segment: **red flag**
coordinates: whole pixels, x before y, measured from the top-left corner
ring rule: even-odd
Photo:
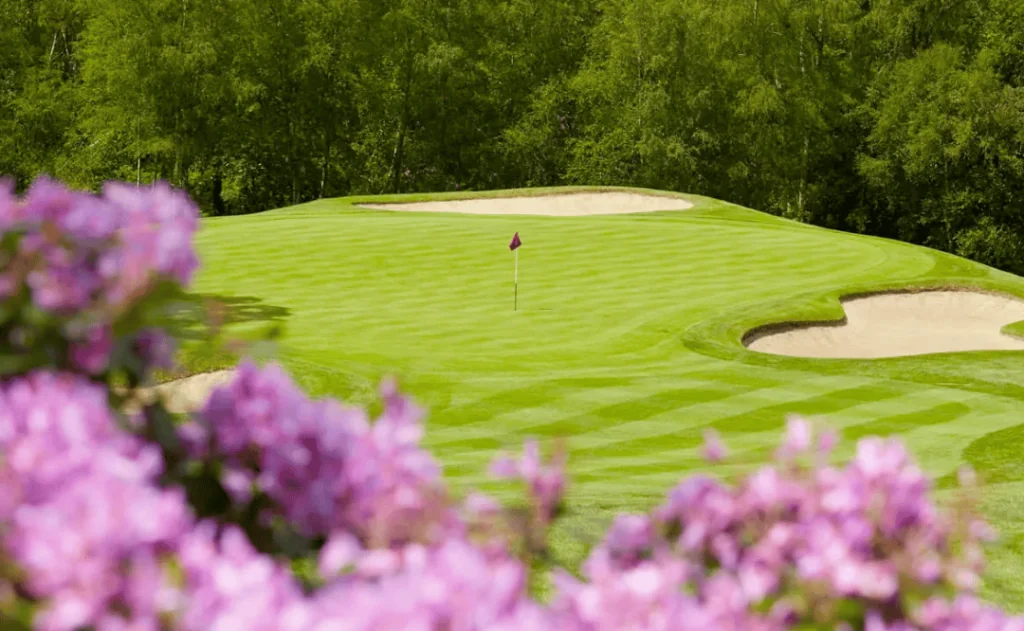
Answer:
[[[516,232],[509,246],[510,250],[514,251],[522,245],[518,232]]]

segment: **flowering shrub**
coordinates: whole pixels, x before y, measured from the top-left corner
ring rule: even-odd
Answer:
[[[160,318],[197,266],[191,243],[198,213],[185,197],[163,186],[139,190],[110,184],[101,197],[72,192],[43,179],[22,199],[0,192],[2,379],[0,386],[0,628],[111,631],[529,630],[773,631],[796,628],[947,631],[1024,631],[1024,623],[976,600],[989,527],[969,511],[940,513],[929,496],[930,484],[897,440],[863,439],[852,461],[842,467],[829,461],[834,435],[815,437],[808,422],[792,418],[774,462],[732,483],[700,474],[685,479],[649,514],[619,515],[576,575],[557,568],[552,598],[541,602],[528,591],[535,555],[545,551],[548,527],[561,515],[566,487],[564,450],[545,460],[537,443],[528,442],[519,456],[500,455],[491,466],[494,476],[522,481],[529,508],[516,511],[479,492],[460,500],[449,495],[438,464],[421,446],[423,412],[386,381],[381,390],[385,408],[377,419],[329,400],[310,400],[279,366],[242,362],[233,381],[214,392],[201,412],[174,420],[157,402],[129,415],[113,393],[112,376],[120,373],[135,388],[168,360],[173,343]],[[704,452],[712,463],[726,457],[722,441],[710,433]]]
[[[0,183],[0,295],[0,329],[6,348],[0,374],[9,375],[37,368],[70,370],[84,375],[105,377],[109,373],[125,372],[133,385],[145,378],[148,369],[167,364],[171,348],[160,329],[146,326],[146,320],[154,320],[153,305],[169,299],[182,285],[187,285],[198,265],[191,241],[198,224],[197,212],[187,197],[163,184],[144,190],[117,183],[107,184],[101,197],[71,191],[43,178],[35,183],[24,200],[15,199],[9,183]]]

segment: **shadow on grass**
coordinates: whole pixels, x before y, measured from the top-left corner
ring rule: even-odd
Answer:
[[[278,336],[280,324],[292,313],[287,308],[263,303],[262,299],[250,296],[229,296],[206,294],[187,294],[184,301],[170,316],[169,325],[180,342],[175,358],[176,366],[169,370],[156,371],[156,382],[164,382],[206,372],[233,368],[241,358],[239,348],[218,337],[223,327],[239,324],[254,323],[269,326],[268,330],[255,334],[257,338],[272,339]],[[240,337],[229,332],[228,337],[233,339]],[[246,343],[257,342],[259,339],[246,339]],[[252,331],[241,337],[252,338]]]
[[[288,308],[264,303],[261,298],[250,296],[230,296],[206,294],[188,294],[190,304],[180,312],[176,318],[180,325],[180,333],[183,340],[188,341],[204,340],[210,335],[212,323],[217,322],[221,326],[229,326],[242,323],[271,323],[282,322],[290,316],[291,312]]]

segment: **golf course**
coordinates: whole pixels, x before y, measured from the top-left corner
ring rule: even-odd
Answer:
[[[1015,348],[1013,307],[1024,294],[1024,279],[939,251],[890,240],[826,230],[704,197],[635,189],[615,189],[654,201],[641,212],[564,213],[557,217],[558,197],[573,193],[601,197],[596,189],[563,188],[326,199],[246,216],[204,218],[197,241],[202,267],[192,290],[234,309],[228,332],[243,334],[277,323],[283,328],[275,356],[309,393],[359,404],[372,403],[381,378],[391,375],[428,411],[426,445],[440,458],[455,489],[502,489],[487,478],[487,465],[499,450],[516,448],[526,438],[567,439],[571,480],[568,514],[556,531],[556,557],[570,565],[578,560],[616,512],[648,509],[686,473],[702,470],[726,476],[760,464],[773,449],[790,413],[805,415],[842,433],[837,458],[848,457],[859,437],[899,435],[948,498],[961,465],[972,465],[984,485],[983,508],[1003,537],[992,549],[984,596],[1014,611],[1024,610],[1024,466],[1019,459],[1024,440],[1024,354],[996,345],[973,347],[959,337],[969,323],[980,323],[979,337]],[[831,350],[814,357],[756,350],[756,339],[807,321],[837,332],[844,318],[843,298],[895,291],[955,290],[1002,301],[1004,320],[985,323],[989,302],[955,315],[960,299],[924,300],[903,318],[899,299],[856,322],[850,302],[852,340],[904,331],[918,335],[914,354],[888,357]],[[463,210],[457,205],[403,210],[395,204],[514,196],[538,196],[551,213],[525,214]],[[716,429],[731,452],[724,463],[711,467],[700,457],[703,434]],[[518,296],[513,285],[515,258],[508,245],[518,232]],[[955,332],[958,352],[942,352]]]

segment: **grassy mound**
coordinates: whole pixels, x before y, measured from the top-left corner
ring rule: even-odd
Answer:
[[[569,438],[573,513],[558,535],[562,557],[576,556],[612,512],[650,506],[687,471],[705,466],[697,454],[704,428],[717,428],[733,450],[732,467],[748,467],[766,453],[790,412],[821,416],[843,432],[847,451],[854,437],[901,434],[925,468],[945,486],[958,466],[967,461],[989,478],[990,513],[1005,539],[994,555],[988,596],[1013,609],[1024,609],[1024,500],[1020,499],[1024,468],[1018,461],[1024,441],[1024,355],[1017,352],[979,352],[874,360],[813,360],[757,354],[744,349],[741,338],[751,328],[783,320],[829,321],[843,317],[839,296],[906,287],[975,287],[1024,296],[1024,280],[939,252],[900,243],[813,228],[711,199],[685,195],[695,206],[688,211],[584,217],[488,216],[369,210],[354,205],[369,198],[325,200],[250,216],[204,220],[198,243],[204,266],[195,288],[202,294],[224,296],[241,307],[231,326],[240,331],[277,319],[285,325],[279,357],[307,390],[366,404],[381,376],[393,373],[430,412],[428,442],[457,486],[493,488],[483,474],[496,449],[513,446],[528,436]],[[519,310],[513,312],[512,257],[506,245],[515,231],[521,233]],[[458,198],[450,195],[372,198],[375,203]]]

